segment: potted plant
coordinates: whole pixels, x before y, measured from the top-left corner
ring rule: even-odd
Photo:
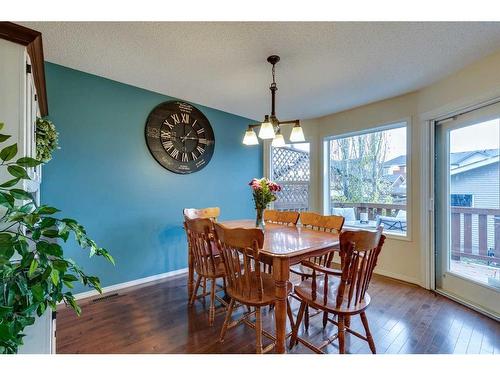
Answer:
[[[58,148],[58,132],[57,132],[54,124],[50,120],[42,118],[37,118],[36,125],[36,159],[44,163],[49,162],[52,158],[52,152]]]
[[[35,316],[42,316],[48,307],[55,311],[57,303],[62,301],[79,315],[81,311],[71,291],[75,282],[79,282],[101,292],[99,277],[88,275],[72,260],[66,257],[62,247],[56,240],[66,242],[72,235],[83,250],[88,248],[89,256],[101,256],[114,264],[112,256],[89,238],[83,226],[73,219],[57,217],[58,209],[45,205],[38,206],[30,193],[18,187],[20,182],[29,178],[26,168],[34,168],[43,162],[26,156],[16,159],[17,151],[17,143],[0,149],[0,167],[5,169],[11,178],[6,181],[0,181],[0,353],[16,353],[23,343],[24,329],[35,323]],[[6,141],[11,137],[0,133],[0,144]],[[0,131],[4,124],[0,123]]]

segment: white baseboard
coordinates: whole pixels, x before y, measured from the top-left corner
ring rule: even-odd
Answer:
[[[188,268],[181,269],[172,271],[143,278],[129,281],[104,287],[102,289],[103,294],[142,284],[176,276],[187,272]],[[79,300],[99,295],[99,293],[95,290],[91,290],[89,291],[75,294],[75,299]]]
[[[388,277],[406,282],[420,286],[420,282],[421,281],[416,278],[411,277],[404,275],[392,272],[379,269],[375,269],[374,272],[376,274]]]
[[[451,293],[449,293],[441,289],[435,289],[434,291],[439,294],[444,296],[458,303],[466,306],[471,309],[489,317],[497,321],[498,322],[500,322],[500,316],[492,312],[470,302],[466,301],[459,297]]]

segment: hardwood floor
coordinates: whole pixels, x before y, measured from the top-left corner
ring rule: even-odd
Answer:
[[[224,343],[220,345],[218,338],[224,318],[222,309],[218,310],[213,328],[207,325],[208,299],[205,308],[200,300],[190,309],[187,305],[186,293],[187,275],[178,277],[140,287],[121,290],[118,295],[108,294],[107,298],[96,301],[89,300],[81,301],[83,312],[80,318],[64,307],[59,308],[57,318],[57,353],[255,353],[255,332],[244,325],[229,330]],[[367,314],[378,353],[453,353],[500,354],[500,323],[452,301],[416,286],[375,275],[372,281],[369,292],[372,296],[372,303]],[[330,335],[336,329],[330,325],[323,332],[320,315],[312,319],[308,334],[301,329],[299,333],[315,343]],[[351,353],[370,353],[367,343],[347,333],[346,338],[346,352]],[[263,310],[264,329],[274,332],[272,315],[273,311]],[[311,353],[308,349],[299,344],[290,352],[295,353]],[[358,317],[354,317],[351,325],[358,330],[362,328]],[[329,352],[338,353],[337,345],[333,344],[326,347]],[[293,309],[295,315],[299,306],[294,302]]]

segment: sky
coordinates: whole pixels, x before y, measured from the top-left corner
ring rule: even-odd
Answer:
[[[457,152],[477,150],[500,148],[500,119],[493,120],[453,130],[450,133],[450,142],[451,152]]]
[[[476,124],[453,130],[450,133],[450,152],[458,152],[500,148],[500,118]],[[388,152],[386,157],[386,161],[405,154],[406,152],[406,127],[387,130],[388,138]]]

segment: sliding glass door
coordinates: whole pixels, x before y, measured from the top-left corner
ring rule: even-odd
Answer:
[[[499,161],[500,141],[500,105],[498,103],[435,123],[435,132],[435,209],[436,288],[441,291],[457,299],[486,311],[492,315],[500,316],[500,165]]]

